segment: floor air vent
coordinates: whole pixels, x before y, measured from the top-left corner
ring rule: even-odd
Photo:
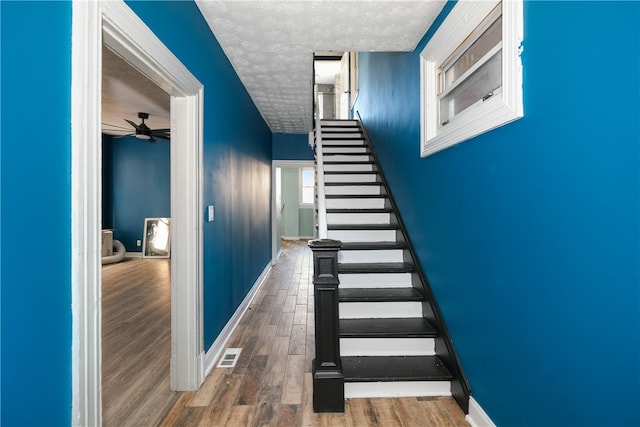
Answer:
[[[224,353],[221,358],[217,366],[221,368],[231,368],[235,366],[240,354],[242,350],[241,348],[228,348]]]

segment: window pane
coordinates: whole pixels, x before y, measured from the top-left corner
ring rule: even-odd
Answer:
[[[497,89],[501,87],[502,81],[502,51],[500,51],[467,78],[457,87],[444,97],[440,99],[440,118],[439,122],[440,126],[461,112]]]
[[[451,86],[455,81],[488,53],[493,48],[502,40],[502,16],[499,16],[497,20],[489,26],[485,32],[445,71],[445,89]]]
[[[302,186],[305,187],[310,187],[314,186],[314,170],[312,169],[302,169]]]
[[[313,204],[314,202],[314,188],[312,187],[303,187],[302,190],[302,204]]]

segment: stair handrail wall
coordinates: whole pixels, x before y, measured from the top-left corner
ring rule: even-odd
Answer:
[[[319,239],[328,239],[328,234],[326,204],[324,181],[324,168],[322,142],[322,135],[320,119],[316,119],[316,139],[315,143],[316,147],[316,178],[317,200],[318,236]]]
[[[453,346],[452,340],[436,301],[430,285],[419,262],[418,262],[415,251],[385,177],[377,154],[361,118],[360,113],[356,110],[357,118],[362,134],[370,150],[370,155],[374,158],[382,184],[386,191],[389,202],[397,220],[398,226],[404,236],[406,248],[412,259],[416,274],[419,276],[425,296],[430,303],[432,311],[432,315],[439,330],[441,338],[436,340],[436,353],[443,361],[448,369],[454,373],[454,380],[452,380],[452,395],[466,414],[469,410],[469,398],[471,394],[471,389],[467,379],[463,372],[460,360]],[[439,350],[443,344],[446,348],[446,352]]]

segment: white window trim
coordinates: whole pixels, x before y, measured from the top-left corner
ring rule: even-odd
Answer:
[[[463,43],[466,38],[497,5],[500,1],[459,1],[420,54],[421,96],[421,157],[425,157],[508,123],[523,117],[522,65],[520,57],[523,38],[523,0],[504,0],[502,6],[503,23],[502,50],[502,96],[494,96],[461,112],[445,127],[438,127],[437,68]]]

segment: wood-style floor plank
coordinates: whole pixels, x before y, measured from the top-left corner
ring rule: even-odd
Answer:
[[[179,399],[180,393],[171,391],[169,381],[170,343],[170,261],[165,259],[128,259],[124,262],[102,266],[102,376],[103,426],[152,426],[159,425]]]
[[[124,391],[124,382],[138,369],[125,364],[129,356],[138,364],[146,359],[132,355],[143,347],[130,342],[148,329],[153,336],[144,340],[156,347],[167,341],[166,364],[145,360],[157,373],[166,368],[166,391],[172,399],[168,405],[161,397],[164,378],[133,383],[144,390],[143,396],[152,396],[167,407],[160,409],[160,403],[148,405],[145,398],[136,398],[136,392],[121,391],[126,397],[116,395],[104,400],[123,405],[124,413],[114,418],[109,425],[234,427],[271,426],[296,427],[324,426],[331,427],[467,426],[464,415],[451,398],[352,399],[345,401],[345,412],[338,414],[317,414],[313,412],[311,363],[315,352],[311,253],[305,242],[283,242],[283,253],[227,343],[227,347],[238,347],[243,349],[234,368],[214,368],[198,391],[172,394],[168,389],[170,308],[169,293],[162,297],[162,287],[157,284],[143,296],[128,290],[124,301],[119,303],[125,313],[122,318],[104,320],[111,328],[105,338],[112,347],[118,345],[118,337],[125,337],[120,344],[131,356],[115,355],[107,364],[115,377],[114,387]],[[151,321],[153,315],[142,312],[146,306],[167,311],[166,317],[153,322],[166,324],[166,330],[159,324],[149,328],[142,327],[141,322]],[[132,274],[125,272],[111,275],[126,279]],[[143,274],[144,268],[136,266],[134,275]],[[154,405],[158,408],[157,417],[151,416]],[[166,267],[155,267],[168,274],[168,262]],[[108,292],[108,297],[112,302],[118,299]],[[135,286],[142,286],[137,279]]]

